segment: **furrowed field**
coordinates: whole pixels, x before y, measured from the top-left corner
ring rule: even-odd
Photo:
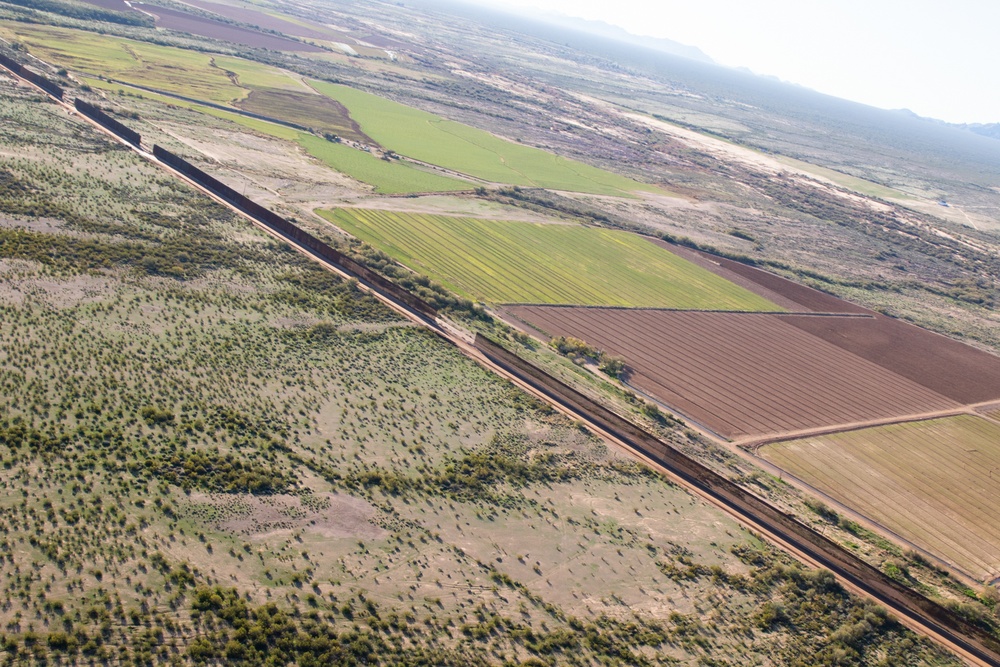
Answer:
[[[777,306],[631,233],[576,225],[527,223],[355,209],[339,209],[320,212],[326,219],[405,264],[469,298],[496,303],[536,303],[721,310],[780,310]]]
[[[758,454],[825,493],[956,566],[979,580],[991,580],[1000,575],[1000,529],[995,512],[1000,500],[1000,423],[969,415],[879,427],[762,446]]]
[[[525,306],[509,307],[509,312],[550,335],[572,336],[626,360],[631,371],[628,382],[720,435],[729,438],[784,432],[956,408],[959,404],[900,375],[791,326],[785,315]]]

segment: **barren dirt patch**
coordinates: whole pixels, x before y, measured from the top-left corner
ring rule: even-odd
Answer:
[[[307,496],[296,496],[284,494],[269,496],[257,496],[245,494],[191,494],[190,515],[212,523],[216,528],[245,536],[258,537],[301,529],[328,538],[380,538],[386,531],[372,523],[377,511],[366,501],[343,494],[325,493]]]

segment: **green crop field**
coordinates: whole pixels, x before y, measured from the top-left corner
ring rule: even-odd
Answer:
[[[202,100],[228,104],[238,101],[249,110],[366,142],[367,137],[404,155],[494,182],[619,196],[651,187],[620,176],[540,150],[509,142],[482,131],[343,86],[318,82],[311,83],[323,96],[311,97],[293,75],[272,67],[237,58],[202,53],[58,27],[0,22],[0,33],[26,44],[32,53],[49,62],[83,74],[100,75]],[[384,163],[370,156],[314,138],[299,141],[315,157],[386,194],[468,189],[466,183],[397,163]],[[352,117],[359,123],[362,135],[352,125]]]
[[[317,95],[293,73],[277,68],[240,58],[200,52],[59,27],[0,22],[0,31],[23,42],[33,54],[54,64],[88,74],[99,75],[160,89],[194,98],[224,103],[245,97],[250,89],[306,94],[329,103],[324,96]]]
[[[311,135],[289,127],[198,104],[85,77],[83,81],[92,86],[113,92],[124,91],[152,100],[190,109],[232,122],[260,133],[280,139],[298,143],[311,155],[330,167],[361,182],[374,186],[377,192],[383,194],[402,194],[424,192],[450,192],[466,190],[472,187],[470,183],[428,172],[398,161],[386,162],[369,153]]]
[[[908,540],[950,562],[978,579],[990,579],[1000,576],[1000,529],[994,512],[1000,501],[1000,424],[970,415],[872,428],[768,445],[760,449],[760,455],[835,499],[869,517]]]
[[[385,194],[397,194],[421,192],[441,192],[467,190],[474,186],[470,183],[424,171],[397,161],[385,161],[365,152],[304,133],[299,133],[298,141],[309,153],[329,166],[360,181],[375,186],[377,192]]]
[[[496,303],[534,303],[733,310],[779,310],[775,305],[635,235],[624,232],[576,225],[528,223],[354,209],[319,212],[329,221],[466,297]]]
[[[553,155],[544,151],[503,140],[489,133],[366,93],[344,86],[313,81],[314,88],[343,104],[360,125],[363,131],[385,147],[404,155],[494,182],[600,194],[620,195],[653,187],[578,162]]]
[[[236,75],[240,86],[258,89],[276,89],[296,92],[309,93],[310,89],[302,82],[301,78],[290,72],[240,58],[213,55],[215,66]]]

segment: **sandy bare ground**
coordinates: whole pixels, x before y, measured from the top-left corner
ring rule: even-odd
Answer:
[[[283,494],[268,496],[257,496],[246,494],[215,494],[193,493],[190,498],[191,508],[195,514],[204,514],[210,517],[209,521],[219,529],[249,537],[264,537],[301,530],[329,538],[380,538],[387,532],[371,522],[377,511],[366,501],[343,494],[324,493],[306,497]]]
[[[4,278],[0,283],[0,301],[15,304],[32,303],[45,304],[54,308],[61,309],[104,300],[115,291],[117,283],[114,279],[96,275],[80,275],[70,278],[56,280],[34,276],[38,268],[34,263],[3,259],[0,263],[0,277]],[[22,272],[29,277],[19,278],[16,275]]]

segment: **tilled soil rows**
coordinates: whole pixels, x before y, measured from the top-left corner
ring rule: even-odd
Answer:
[[[829,318],[788,316],[781,319],[793,326],[963,404],[972,404],[1000,399],[1000,357],[898,320],[879,315],[872,318]]]
[[[154,5],[144,4],[142,10],[157,16],[156,23],[158,27],[190,33],[209,38],[232,42],[258,48],[282,51],[323,52],[322,48],[275,35],[267,34],[207,19],[184,12]]]
[[[868,318],[795,316],[767,314],[531,306],[507,306],[508,311],[550,335],[573,336],[628,361],[631,384],[726,438],[776,433],[954,409],[960,402],[794,325],[788,319],[830,322],[877,322]]]

